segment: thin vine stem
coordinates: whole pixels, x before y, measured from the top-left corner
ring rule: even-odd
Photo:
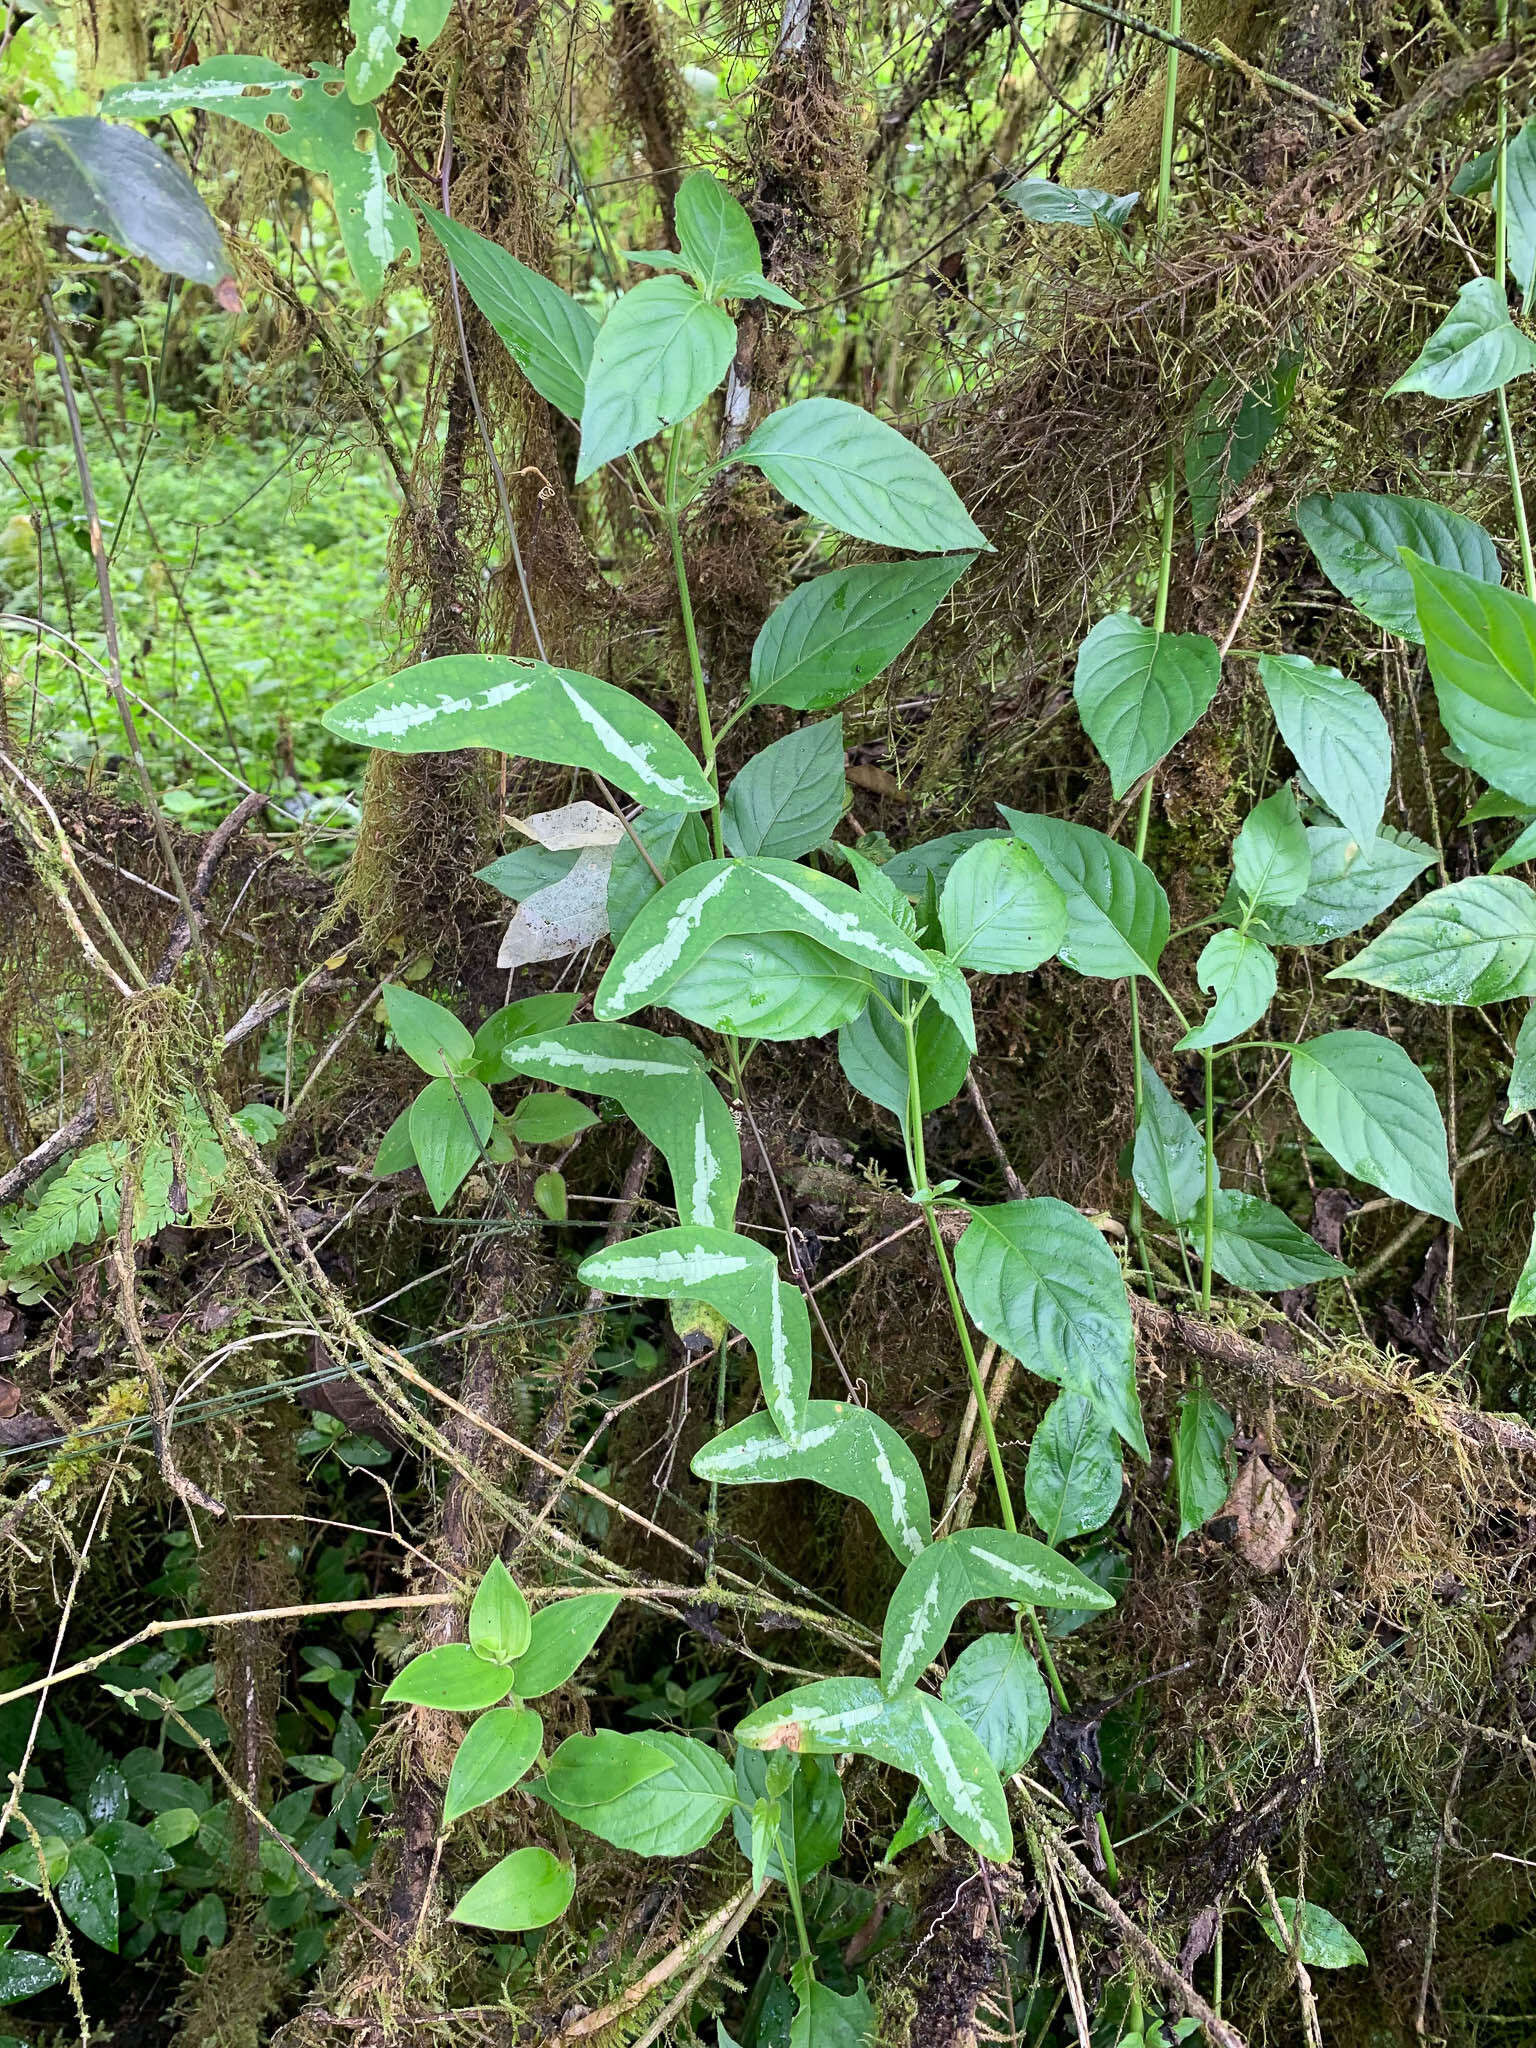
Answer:
[[[1207,1048],[1203,1053],[1204,1087],[1204,1186],[1202,1216],[1202,1246],[1200,1299],[1202,1314],[1208,1314],[1211,1306],[1216,1181],[1214,1061],[1213,1052]]]
[[[1177,43],[1170,42],[1168,50],[1160,157],[1156,222],[1159,235],[1165,231],[1171,209],[1172,163],[1177,111],[1177,93],[1179,50]],[[1170,0],[1169,36],[1179,38],[1182,28],[1182,0]]]
[[[694,690],[705,774],[715,791],[716,801],[711,813],[711,826],[716,858],[725,858],[715,743],[708,704],[707,685],[700,653],[681,534],[677,496],[677,481],[680,464],[682,428],[673,428],[668,447],[662,515],[668,531],[690,669]]]
[[[1529,598],[1536,600],[1536,567],[1506,388],[1500,385],[1496,399],[1526,592]],[[1507,145],[1508,112],[1506,74],[1501,71],[1497,87],[1494,272],[1501,295],[1506,289],[1508,200]],[[1500,0],[1498,15],[1498,35],[1501,42],[1509,37],[1509,0]]]

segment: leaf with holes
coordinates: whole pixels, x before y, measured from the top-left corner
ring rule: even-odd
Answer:
[[[264,57],[235,55],[216,58],[155,79],[116,87],[103,96],[101,112],[110,117],[153,119],[188,108],[210,111],[259,132],[282,156],[329,180],[343,247],[365,297],[371,301],[382,291],[389,266],[401,255],[418,256],[418,233],[410,209],[391,194],[396,158],[379,129],[374,107],[355,105],[346,97],[341,73],[333,65],[315,65],[313,76],[289,73]]]
[[[723,1432],[695,1453],[691,1469],[709,1483],[756,1484],[811,1480],[866,1505],[896,1556],[909,1563],[931,1540],[931,1526],[926,1489],[920,1468],[903,1438],[873,1411],[849,1403],[814,1400],[806,1402],[801,1426],[793,1440],[779,1433],[770,1415],[757,1414]]]
[[[423,204],[421,211],[474,303],[492,327],[537,393],[572,421],[580,421],[598,324],[587,307],[493,242]]]
[[[1029,1606],[1076,1610],[1112,1607],[1115,1601],[1056,1552],[1029,1535],[1000,1529],[970,1528],[936,1540],[909,1566],[888,1603],[882,1632],[881,1683],[887,1694],[896,1694],[913,1685],[943,1648],[958,1613],[972,1600],[1003,1599]]]
[[[830,837],[842,814],[845,794],[843,725],[840,717],[807,725],[775,742],[753,757],[733,779],[722,806],[721,824],[728,851],[739,856],[759,855],[790,860],[814,850]]]
[[[736,349],[736,327],[729,315],[677,276],[660,276],[641,281],[616,302],[596,337],[586,379],[576,482],[690,416],[725,377]]]
[[[1013,1849],[1005,1796],[994,1766],[978,1736],[946,1701],[913,1690],[891,1699],[872,1678],[829,1678],[794,1690],[762,1706],[735,1727],[737,1741],[762,1750],[785,1748],[804,1754],[861,1753],[916,1777],[945,1821],[965,1842],[993,1861],[1006,1861]]]
[[[1015,836],[1035,853],[1065,896],[1068,931],[1058,950],[1061,959],[1079,973],[1095,978],[1115,979],[1129,975],[1157,976],[1157,965],[1170,932],[1170,917],[1166,893],[1149,868],[1127,849],[1096,830],[1062,820],[998,806]]]
[[[1202,1136],[1189,1114],[1174,1099],[1154,1070],[1142,1059],[1142,1109],[1136,1125],[1132,1159],[1132,1179],[1143,1201],[1162,1219],[1175,1224],[1192,1214],[1204,1195],[1204,1149]]]
[[[641,1235],[590,1255],[578,1269],[578,1279],[587,1286],[646,1299],[703,1300],[744,1333],[752,1347],[769,1412],[784,1436],[794,1439],[803,1425],[811,1371],[809,1319],[803,1295],[780,1279],[774,1253],[744,1236],[713,1227],[682,1226]]]
[[[1258,1021],[1268,1008],[1277,988],[1277,968],[1273,954],[1250,932],[1227,930],[1216,932],[1201,951],[1196,969],[1198,984],[1213,997],[1205,1018],[1176,1042],[1176,1050],[1202,1049],[1228,1043]]]
[[[1450,402],[1496,391],[1536,367],[1536,348],[1510,318],[1503,283],[1480,275],[1462,285],[1456,302],[1409,369],[1390,387],[1387,395],[1421,392]]]
[[[1076,661],[1074,694],[1083,726],[1110,771],[1112,791],[1117,799],[1179,743],[1205,711],[1221,682],[1221,655],[1207,636],[1161,633],[1122,611],[1097,622],[1082,643]]]
[[[430,1080],[411,1105],[408,1129],[413,1152],[435,1210],[440,1214],[470,1171],[479,1164],[494,1123],[494,1105],[486,1085],[469,1077]]]
[[[507,657],[460,655],[440,657],[408,668],[330,707],[322,721],[330,731],[356,744],[396,753],[429,753],[481,748],[598,772],[639,801],[670,810],[702,810],[713,806],[716,794],[686,746],[656,712],[621,689],[580,673]]]
[[[1386,720],[1374,699],[1338,671],[1294,655],[1264,655],[1259,661],[1260,676],[1281,734],[1314,791],[1361,844],[1370,845],[1380,825],[1391,779],[1391,742]]]
[[[735,460],[757,467],[789,502],[844,533],[878,544],[923,553],[975,551],[989,546],[937,464],[895,429],[860,407],[829,397],[815,397],[794,402],[769,415],[738,450]]]
[[[1291,1046],[1290,1089],[1303,1123],[1342,1169],[1404,1202],[1454,1224],[1457,1220],[1444,1122],[1432,1087],[1406,1052],[1393,1041],[1374,1033],[1343,1029]]]
[[[1479,524],[1430,502],[1407,496],[1367,493],[1308,496],[1296,507],[1296,521],[1325,575],[1365,616],[1400,637],[1419,643],[1424,639],[1416,608],[1413,581],[1400,550],[1407,549],[1433,567],[1455,570],[1496,586],[1503,572],[1494,543]]]
[[[1527,597],[1452,570],[1438,569],[1410,553],[1404,555],[1412,578],[1429,664],[1443,723],[1465,762],[1498,790],[1526,804],[1536,805],[1536,605]]]
[[[409,39],[424,51],[438,38],[447,20],[452,0],[350,0],[349,22],[355,46],[346,59],[344,70],[348,94],[353,103],[363,105],[380,97],[393,82],[405,60],[398,45]]]
[[[1025,1496],[1027,1509],[1051,1547],[1102,1527],[1119,1502],[1124,1478],[1116,1443],[1088,1401],[1079,1395],[1063,1393],[1050,1404],[1031,1441],[1025,1476]]]
[[[1121,1265],[1096,1228],[1079,1211],[1054,1198],[1042,1197],[971,1210],[971,1220],[955,1250],[955,1273],[966,1308],[979,1328],[1036,1374],[1088,1399],[1102,1420],[1145,1458],[1149,1454],[1136,1390],[1134,1336]]]
[[[1230,1284],[1263,1293],[1307,1286],[1348,1274],[1349,1268],[1333,1257],[1277,1207],[1254,1195],[1230,1189],[1217,1189],[1213,1201],[1214,1223],[1211,1264]],[[1192,1239],[1197,1237],[1197,1218],[1189,1225]]]
[[[793,589],[764,623],[751,654],[749,701],[815,711],[831,708],[878,676],[911,642],[976,556],[967,554],[888,564],[859,565],[816,576]]]
[[[1536,994],[1536,890],[1510,876],[1474,876],[1433,891],[1403,912],[1358,955],[1329,974],[1329,979],[1355,980],[1421,1001],[1447,1005],[1481,1005]]]
[[[1067,936],[1067,908],[1062,890],[1030,848],[1015,839],[991,839],[965,850],[946,877],[940,901],[940,918],[947,955],[961,968],[997,973],[1025,972],[1048,960]]]

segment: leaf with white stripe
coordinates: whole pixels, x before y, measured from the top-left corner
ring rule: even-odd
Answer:
[[[629,1118],[666,1158],[682,1222],[728,1229],[735,1213],[742,1172],[739,1136],[731,1113],[705,1069],[702,1054],[684,1039],[664,1037],[632,1025],[579,1024],[513,1041],[501,1053],[506,1070],[616,1100]]]
[[[780,1431],[796,1438],[804,1418],[811,1373],[809,1317],[802,1293],[781,1280],[773,1252],[742,1235],[711,1227],[685,1226],[645,1234],[590,1255],[577,1270],[580,1282],[609,1293],[674,1300],[703,1301],[743,1332],[754,1350],[767,1407]]]
[[[596,1016],[603,1021],[617,1020],[642,1007],[666,1000],[669,989],[721,939],[775,932],[795,932],[856,965],[897,978],[931,984],[941,971],[915,942],[859,893],[838,879],[786,861],[756,858],[701,863],[660,891],[640,911],[618,945],[593,1002]]]
[[[366,747],[403,754],[485,748],[542,762],[594,770],[638,800],[661,810],[703,810],[715,804],[715,792],[685,744],[654,710],[621,689],[585,674],[509,657],[456,654],[423,662],[359,691],[324,713],[323,724],[340,737]]]
[[[908,1568],[889,1603],[882,1633],[881,1682],[887,1693],[897,1693],[914,1684],[944,1647],[957,1615],[970,1601],[1001,1598],[1028,1606],[1075,1610],[1112,1608],[1114,1598],[1046,1544],[1020,1532],[973,1527],[931,1543]]]
[[[874,1411],[844,1402],[812,1400],[805,1404],[802,1425],[793,1441],[780,1434],[768,1414],[757,1414],[723,1432],[696,1452],[691,1465],[697,1477],[713,1483],[756,1484],[811,1480],[866,1505],[895,1554],[906,1563],[918,1556],[932,1538],[929,1505],[921,1469],[903,1438]]]
[[[1013,1852],[1005,1794],[995,1768],[978,1736],[946,1701],[914,1690],[890,1699],[870,1677],[830,1678],[794,1690],[760,1707],[734,1729],[737,1742],[762,1750],[784,1748],[800,1754],[862,1754],[916,1777],[939,1813],[963,1840],[993,1861],[1006,1861]]]

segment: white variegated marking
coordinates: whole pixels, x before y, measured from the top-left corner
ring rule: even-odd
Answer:
[[[615,761],[624,763],[639,781],[657,793],[685,800],[691,798],[693,792],[685,781],[665,775],[654,766],[651,757],[654,750],[648,742],[630,742],[578,691],[562,675],[561,686],[578,716]]]
[[[936,1568],[930,1577],[901,1642],[893,1667],[892,1689],[904,1688],[912,1682],[924,1667],[927,1661],[923,1654],[924,1643],[930,1628],[940,1611],[940,1574]]]
[[[387,265],[396,253],[396,243],[389,219],[391,203],[382,166],[376,150],[370,158],[368,182],[364,192],[362,210],[366,241],[371,252],[382,265]]]
[[[456,698],[439,692],[433,703],[383,702],[352,728],[362,737],[372,739],[400,736],[422,725],[465,712],[493,707],[525,693],[533,687],[531,681],[510,681],[491,686],[472,696]],[[340,716],[346,717],[344,704]]]
[[[1037,1596],[1053,1594],[1056,1589],[1042,1574],[1032,1567],[1005,1558],[976,1544],[970,1548],[973,1559],[990,1566],[1008,1581]]]
[[[558,1042],[531,1038],[518,1041],[509,1050],[520,1060],[538,1059],[543,1065],[563,1072],[581,1073],[593,1078],[622,1075],[643,1078],[681,1078],[698,1071],[691,1061],[682,1061],[675,1065],[661,1061],[608,1056],[583,1051]]]
[[[650,1282],[696,1288],[707,1281],[749,1271],[757,1262],[742,1256],[704,1249],[686,1252],[670,1249],[662,1252],[639,1255],[610,1254],[600,1255],[602,1283],[608,1291],[618,1291],[623,1283]]]
[[[803,1727],[829,1742],[836,1742],[847,1737],[848,1733],[867,1724],[885,1718],[886,1708],[884,1701],[877,1701],[864,1706],[837,1711],[807,1710],[796,1717]]]
[[[713,1192],[721,1173],[721,1164],[709,1143],[706,1104],[701,1100],[694,1132],[693,1183],[689,1193],[689,1205],[692,1212],[691,1220],[700,1224],[713,1224]]]
[[[877,1432],[871,1429],[870,1433],[877,1474],[886,1488],[892,1521],[911,1557],[915,1559],[926,1546],[924,1536],[908,1511],[908,1491],[906,1481],[893,1469],[886,1446]]]
[[[978,1788],[966,1778],[957,1763],[929,1705],[919,1696],[919,1711],[929,1738],[931,1758],[948,1796],[955,1809],[973,1821],[989,1841],[997,1841],[994,1831],[986,1820],[985,1810]]]
[[[685,898],[670,916],[660,938],[633,959],[620,977],[615,994],[617,1004],[632,1008],[678,960],[689,938],[698,927],[708,904],[729,885],[732,869],[726,866],[700,886],[693,896]]]
[[[779,1435],[731,1445],[720,1451],[708,1445],[699,1455],[699,1464],[705,1476],[747,1471],[780,1463],[816,1449],[835,1436],[836,1430],[831,1424],[800,1432],[793,1441]]]
[[[784,1315],[780,1281],[775,1273],[770,1290],[770,1309],[768,1373],[777,1402],[787,1414],[792,1413],[794,1386],[794,1379]]]
[[[844,944],[854,944],[886,961],[905,978],[929,982],[933,977],[933,970],[920,950],[903,944],[892,946],[872,933],[859,912],[834,910],[808,891],[782,876],[761,870],[755,870],[760,879],[770,883],[799,905],[810,919]]]

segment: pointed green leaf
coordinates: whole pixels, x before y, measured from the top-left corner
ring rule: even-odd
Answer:
[[[774,1253],[754,1241],[724,1230],[695,1225],[650,1232],[591,1254],[577,1270],[581,1283],[615,1294],[705,1302],[744,1333],[753,1349],[768,1409],[781,1433],[794,1440],[803,1424],[811,1372],[809,1320],[803,1294],[780,1279]]]
[[[549,1602],[534,1613],[528,1649],[517,1659],[513,1675],[514,1688],[521,1699],[540,1698],[566,1683],[589,1654],[619,1606],[619,1595],[584,1594]]]
[[[1391,779],[1391,742],[1386,720],[1374,699],[1338,671],[1293,655],[1261,655],[1258,667],[1279,731],[1314,791],[1362,845],[1370,845],[1380,825]]]
[[[1517,1035],[1508,1090],[1507,1105],[1503,1121],[1508,1124],[1517,1116],[1536,1109],[1536,1005],[1532,1005],[1522,1020]]]
[[[1498,789],[1521,802],[1536,805],[1536,604],[1526,597],[1451,570],[1436,569],[1407,552],[1430,667],[1445,728],[1468,765]]]
[[[1310,878],[1311,850],[1291,789],[1288,783],[1252,809],[1238,832],[1233,851],[1234,882],[1244,901],[1260,910],[1285,907],[1297,901],[1305,892]]]
[[[66,1916],[92,1941],[116,1954],[119,1946],[119,1902],[117,1882],[105,1852],[91,1840],[74,1843],[69,1852],[68,1866],[57,1884],[57,1899]]]
[[[580,998],[578,993],[549,992],[523,998],[501,1007],[484,1021],[474,1035],[473,1073],[490,1086],[505,1079],[512,1070],[503,1064],[505,1054],[521,1038],[558,1029],[568,1021]]]
[[[1232,1490],[1225,1449],[1235,1427],[1224,1409],[1197,1383],[1185,1393],[1180,1401],[1174,1460],[1180,1516],[1178,1542],[1216,1516]]]
[[[1416,609],[1413,582],[1400,551],[1407,548],[1426,563],[1496,585],[1502,581],[1502,570],[1495,544],[1479,524],[1430,502],[1407,496],[1366,493],[1308,496],[1296,507],[1296,521],[1326,576],[1365,616],[1400,637],[1419,643],[1424,639]]]
[[[829,839],[843,813],[845,792],[843,727],[841,717],[808,725],[775,742],[751,759],[732,781],[722,807],[721,822],[726,847],[737,856],[760,855],[790,860],[809,852]]]
[[[1116,1442],[1086,1398],[1065,1392],[1055,1398],[1037,1427],[1030,1448],[1024,1480],[1027,1509],[1051,1547],[1101,1528],[1118,1505],[1124,1480]]]
[[[1529,315],[1536,286],[1536,125],[1527,120],[1505,146],[1504,158],[1507,222],[1507,264],[1509,278],[1522,298],[1523,310]]]
[[[423,204],[421,211],[478,309],[487,320],[537,393],[571,420],[580,420],[598,324],[587,307],[493,242]]]
[[[880,1001],[873,1001],[838,1033],[838,1061],[847,1080],[860,1094],[890,1111],[905,1128],[908,1113],[909,1079],[905,1033],[899,1020]],[[920,1009],[915,1028],[921,1113],[928,1115],[952,1101],[964,1084],[971,1056],[957,1028],[942,1012],[930,1003]],[[876,984],[888,1003],[898,1006],[903,1002],[902,985],[883,980]]]
[[[785,1750],[768,1753],[739,1743],[735,1757],[737,1804],[733,1813],[734,1834],[744,1853],[752,1854],[752,1830],[748,1814],[757,1801],[765,1801],[777,1824],[777,1843],[766,1855],[761,1876],[782,1881],[781,1855],[802,1886],[838,1856],[845,1818],[845,1797],[834,1762],[812,1753],[800,1758]],[[788,1762],[793,1772],[788,1790],[770,1799],[766,1791],[771,1770]]]
[[[1305,830],[1311,865],[1306,891],[1290,905],[1269,907],[1253,919],[1250,929],[1273,945],[1315,945],[1353,933],[1380,916],[1435,859],[1434,849],[1411,835],[1383,827],[1365,848],[1342,826],[1309,826]],[[1240,914],[1234,891],[1233,901],[1222,905],[1222,915],[1237,919]]]
[[[881,1683],[887,1694],[897,1694],[914,1684],[942,1650],[958,1613],[972,1600],[1006,1599],[1030,1606],[1078,1610],[1113,1607],[1113,1599],[1052,1549],[1022,1533],[982,1528],[963,1530],[936,1540],[909,1566],[888,1604],[882,1632]]]
[[[598,1121],[594,1112],[567,1094],[556,1091],[535,1093],[522,1097],[514,1107],[508,1121],[508,1126],[517,1138],[526,1145],[563,1144]]]
[[[575,1742],[592,1739],[573,1737],[561,1746],[547,1776],[529,1788],[568,1819],[616,1847],[644,1856],[679,1858],[702,1848],[717,1832],[736,1801],[733,1772],[716,1751],[702,1741],[660,1730],[648,1730],[645,1735],[612,1738],[628,1747],[648,1752],[661,1767],[621,1790],[610,1791],[598,1799],[573,1806],[560,1790],[567,1774],[556,1773],[555,1762]]]
[[[578,483],[668,427],[687,419],[724,378],[736,350],[736,326],[728,314],[675,275],[646,278],[618,299],[598,332],[586,378],[576,479]]]
[[[512,1690],[512,1678],[508,1667],[479,1657],[467,1644],[449,1643],[414,1657],[396,1677],[384,1695],[385,1702],[417,1705],[450,1712],[468,1713],[496,1705]]]
[[[791,1976],[796,1998],[796,2011],[789,2030],[788,2048],[868,2048],[874,2039],[874,2011],[864,1986],[855,1979],[853,1991],[842,1994],[815,1979],[813,1959],[803,1957],[792,1966]]]
[[[1448,401],[1469,398],[1497,390],[1536,367],[1536,348],[1510,318],[1503,283],[1481,275],[1462,285],[1456,303],[1432,335],[1411,367],[1389,388],[1388,396],[1419,391]]]
[[[947,955],[960,967],[995,973],[1025,972],[1048,960],[1067,936],[1067,913],[1064,893],[1031,849],[1016,839],[989,839],[964,851],[944,882],[939,908]]]
[[[1054,1198],[1042,1197],[972,1210],[971,1221],[955,1249],[956,1278],[967,1309],[978,1328],[1038,1375],[1088,1399],[1102,1420],[1145,1458],[1149,1454],[1136,1391],[1134,1336],[1121,1265],[1096,1228],[1079,1211]]]
[[[1536,1222],[1533,1222],[1531,1246],[1511,1297],[1507,1312],[1508,1323],[1536,1315]]]
[[[994,828],[972,830],[946,834],[894,855],[880,870],[893,886],[909,897],[921,899],[925,894],[929,880],[940,893],[954,865],[967,849],[988,840],[1002,840],[1012,835]]]
[[[1115,195],[1093,188],[1064,186],[1048,180],[1027,177],[1002,188],[998,198],[1017,207],[1029,219],[1039,224],[1089,226],[1104,222],[1116,228],[1123,226],[1139,201],[1139,192]]]
[[[525,1598],[500,1558],[493,1558],[474,1596],[468,1619],[469,1642],[476,1655],[501,1664],[513,1664],[529,1646],[532,1619]]]
[[[1074,695],[1084,728],[1110,771],[1113,795],[1118,799],[1186,735],[1208,706],[1221,681],[1221,652],[1207,636],[1160,633],[1123,611],[1098,621],[1083,641],[1076,662]]]
[[[1496,876],[1517,866],[1524,865],[1536,859],[1536,821],[1532,821],[1491,865],[1490,872]]]
[[[871,1678],[833,1678],[798,1688],[757,1709],[735,1728],[736,1740],[759,1749],[787,1748],[802,1753],[867,1755],[917,1777],[938,1811],[961,1838],[991,1860],[1004,1861],[1012,1854],[1012,1839],[1003,1787],[980,1739],[945,1701],[914,1691],[890,1699]]]
[[[435,1210],[440,1214],[470,1171],[479,1164],[494,1123],[494,1105],[487,1087],[470,1077],[442,1078],[429,1082],[410,1107],[409,1136],[416,1160]]]
[[[1098,831],[1062,820],[999,806],[1013,833],[1037,855],[1066,898],[1068,934],[1058,949],[1061,959],[1079,973],[1095,978],[1115,979],[1132,974],[1156,977],[1157,965],[1170,932],[1167,895],[1151,871],[1128,850]]]
[[[374,1177],[380,1179],[390,1177],[415,1166],[416,1160],[409,1133],[410,1109],[409,1105],[389,1126],[380,1142],[372,1170]]]
[[[720,297],[725,282],[761,273],[761,258],[756,234],[744,207],[709,172],[698,169],[684,178],[676,193],[674,217],[682,257],[706,297]]]
[[[1216,932],[1201,951],[1196,969],[1198,984],[1213,996],[1205,1018],[1176,1042],[1176,1050],[1201,1049],[1231,1042],[1259,1020],[1268,1008],[1276,991],[1277,971],[1274,955],[1250,932],[1225,930]]]
[[[456,1922],[506,1933],[522,1932],[548,1925],[565,1913],[574,1895],[576,1880],[575,1866],[563,1863],[547,1849],[535,1846],[515,1850],[492,1867],[462,1897],[450,1917]]]
[[[809,710],[829,709],[878,676],[914,638],[976,556],[968,553],[908,562],[856,566],[819,575],[798,586],[772,613],[757,636],[751,658],[749,701]]]
[[[1296,1898],[1282,1895],[1278,1899],[1283,1925],[1278,1925],[1268,1912],[1261,1915],[1260,1924],[1273,1945],[1288,1955],[1291,1951],[1293,1932],[1297,1956],[1307,1968],[1340,1968],[1367,1964],[1368,1958],[1358,1942],[1331,1913],[1307,1900],[1298,1907]]]
[[[911,1562],[931,1539],[931,1525],[927,1494],[920,1467],[902,1437],[871,1410],[842,1402],[806,1401],[802,1425],[794,1440],[781,1435],[768,1414],[754,1415],[717,1436],[695,1453],[691,1467],[698,1477],[712,1483],[755,1484],[810,1480],[865,1504],[897,1557]]]
[[[1151,1066],[1142,1059],[1142,1107],[1135,1133],[1131,1178],[1145,1203],[1163,1220],[1176,1224],[1195,1211],[1204,1193],[1204,1148],[1202,1136],[1188,1112],[1176,1102]]]
[[[520,1706],[490,1708],[472,1723],[455,1754],[444,1799],[443,1818],[445,1826],[473,1809],[499,1798],[521,1780],[534,1763],[543,1741],[543,1722],[533,1709]]]
[[[1425,1002],[1450,1005],[1479,1005],[1536,994],[1536,891],[1510,876],[1475,876],[1430,892],[1389,924],[1360,954],[1331,972],[1327,979],[1356,980]]]
[[[465,1026],[448,1009],[401,984],[385,983],[382,997],[390,1028],[401,1050],[423,1071],[433,1076],[466,1072],[475,1055],[475,1041]]]
[[[401,753],[442,752],[481,747],[544,762],[594,770],[638,800],[659,808],[700,810],[712,807],[716,794],[685,745],[657,713],[624,691],[590,676],[508,657],[455,654],[420,663],[352,695],[326,712],[322,722],[336,735],[360,745]]]
[[[860,407],[829,397],[814,397],[789,404],[766,418],[737,452],[736,460],[757,467],[789,502],[842,532],[875,543],[922,553],[944,553],[988,548],[988,544],[936,463],[895,429]]]
[[[1230,1284],[1263,1293],[1305,1286],[1348,1274],[1349,1268],[1333,1257],[1277,1207],[1256,1196],[1231,1189],[1218,1189],[1214,1195],[1213,1267]],[[1191,1240],[1198,1242],[1197,1217],[1190,1224]]]
[[[668,1770],[667,1753],[647,1739],[613,1730],[600,1730],[592,1735],[573,1735],[562,1742],[551,1757],[541,1781],[541,1792],[557,1810],[575,1816],[628,1794]]]
[[[977,1734],[999,1774],[1004,1780],[1018,1772],[1037,1748],[1052,1719],[1052,1706],[1047,1686],[1019,1633],[982,1635],[956,1656],[941,1686],[942,1697]]]
[[[1291,1047],[1290,1088],[1303,1123],[1329,1154],[1346,1171],[1408,1204],[1453,1223],[1457,1221],[1444,1122],[1433,1089],[1409,1056],[1396,1042],[1374,1033],[1342,1029]]]

